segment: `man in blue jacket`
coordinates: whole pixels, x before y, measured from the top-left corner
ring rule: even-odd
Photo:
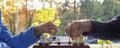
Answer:
[[[33,27],[33,26],[28,29],[27,30],[22,32],[18,35],[14,36],[10,34],[7,28],[7,27],[2,24],[1,15],[1,10],[0,13],[0,48],[27,48],[34,43],[39,40],[39,36],[40,36],[44,33],[46,32],[52,34],[56,34],[57,30],[56,26],[51,22],[47,22],[47,23],[40,24],[37,26]],[[53,32],[53,30],[54,30],[54,31]]]
[[[67,34],[71,37],[72,37],[72,39],[76,37],[78,37],[79,34],[87,34],[87,35],[92,37],[101,39],[106,40],[113,40],[111,41],[116,40],[114,41],[118,40],[116,41],[120,40],[120,15],[117,16],[111,20],[107,22],[99,22],[88,19],[81,20],[77,20],[73,21],[70,25],[66,26],[65,30]]]

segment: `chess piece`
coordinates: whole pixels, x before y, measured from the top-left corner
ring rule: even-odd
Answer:
[[[39,46],[50,46],[48,45],[52,42],[51,41],[50,37],[46,37],[49,35],[45,33],[45,35],[44,33],[41,37],[40,35],[40,41]]]
[[[52,39],[53,39],[54,42],[56,39],[56,37],[54,35]]]
[[[53,44],[57,43],[56,42],[56,36],[52,36],[52,40],[51,38]]]
[[[57,44],[60,45],[61,44],[60,41],[59,39]]]
[[[77,46],[77,38],[74,38],[73,41],[73,46]]]
[[[71,44],[70,39],[69,37],[68,40],[69,38],[68,43],[69,46]]]
[[[83,35],[81,33],[78,38],[79,42],[78,44],[80,45],[78,46],[83,45],[84,45],[83,40]]]

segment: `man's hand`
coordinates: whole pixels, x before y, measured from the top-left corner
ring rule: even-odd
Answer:
[[[91,28],[92,24],[90,20],[89,19],[86,19],[82,20],[76,20],[74,21],[70,24],[65,27],[65,30],[68,35],[73,39],[76,37],[80,36],[79,35],[84,33],[85,32],[89,32]]]
[[[40,24],[37,26],[35,26],[34,31],[35,36],[38,37],[40,34],[47,33],[54,35],[57,33],[57,29],[56,24],[55,26],[52,22],[48,22],[46,23]]]

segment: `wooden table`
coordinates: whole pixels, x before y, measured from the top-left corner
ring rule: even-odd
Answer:
[[[33,48],[91,48],[87,45],[74,46],[70,45],[71,46],[63,45],[57,45],[53,46],[55,45],[45,46],[40,45],[38,46],[33,46]]]
[[[91,48],[88,46],[35,46],[32,48]]]

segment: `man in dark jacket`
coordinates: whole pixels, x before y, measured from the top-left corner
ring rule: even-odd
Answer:
[[[120,15],[117,16],[108,22],[99,22],[88,19],[81,20],[77,20],[73,21],[70,25],[66,26],[65,30],[68,35],[73,39],[73,38],[78,36],[79,34],[83,34],[87,33],[87,35],[92,37],[106,40],[120,40]]]

